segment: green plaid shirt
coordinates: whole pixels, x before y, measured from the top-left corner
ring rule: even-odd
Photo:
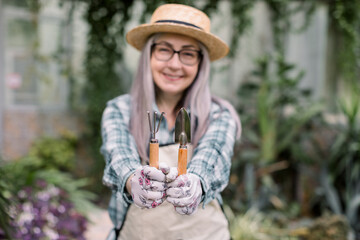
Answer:
[[[109,214],[116,228],[120,228],[124,220],[128,208],[128,204],[132,202],[131,198],[124,190],[127,179],[141,164],[140,158],[136,148],[135,140],[129,131],[130,111],[131,104],[130,95],[126,94],[109,101],[102,117],[102,133],[103,143],[101,148],[101,152],[104,156],[106,163],[103,179],[103,183],[111,188],[113,192],[109,207]],[[195,149],[191,160],[188,164],[187,172],[199,175],[204,193],[203,206],[212,200],[217,198],[222,204],[221,193],[228,183],[235,139],[236,131],[236,125],[229,112],[225,109],[221,109],[218,104],[212,103],[211,109],[210,124],[207,131],[199,141],[198,145]],[[174,144],[174,129],[169,131],[167,125],[166,120],[161,122],[159,131],[156,135],[160,145]],[[153,110],[159,112],[155,105]]]

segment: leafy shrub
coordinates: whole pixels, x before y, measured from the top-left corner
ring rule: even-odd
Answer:
[[[340,115],[346,122],[338,121],[330,123],[328,118],[321,105],[310,98],[309,92],[300,88],[299,83],[302,76],[301,72],[296,75],[292,74],[295,69],[293,65],[286,63],[283,58],[276,58],[269,56],[259,60],[257,69],[248,81],[243,84],[239,91],[240,102],[238,110],[242,118],[244,133],[242,139],[235,152],[230,183],[224,194],[224,200],[236,211],[240,212],[252,207],[268,213],[274,210],[280,213],[285,213],[290,220],[301,216],[320,216],[329,210],[336,215],[345,215],[355,235],[356,239],[360,238],[360,173],[360,127],[359,123],[360,103],[360,91],[358,85],[353,86],[352,91],[348,91],[346,98],[340,101]],[[296,208],[290,208],[297,211],[289,211],[292,201],[301,204]]]
[[[328,124],[327,128],[330,128],[337,133],[333,138],[317,138],[315,134],[308,145],[313,147],[308,147],[306,152],[309,159],[320,163],[320,184],[314,204],[320,207],[321,212],[325,212],[329,210],[333,213],[346,216],[355,235],[356,239],[360,239],[360,160],[360,124],[359,120],[360,114],[360,91],[355,85],[353,92],[349,92],[347,99],[339,100],[340,111],[340,115],[345,121],[337,121]]]
[[[3,169],[0,165],[0,176],[2,176],[0,179],[0,236],[10,237],[10,224],[9,207],[11,202],[10,201],[9,197],[11,194],[12,189],[4,177],[5,173]]]
[[[29,157],[37,160],[40,168],[53,169],[57,169],[67,171],[72,170],[74,166],[75,158],[75,151],[77,140],[75,136],[69,132],[65,132],[60,138],[55,138],[45,137],[41,138],[34,143],[29,152]]]
[[[256,207],[261,210],[287,207],[285,203],[298,202],[296,193],[300,187],[296,175],[299,171],[298,167],[303,161],[299,154],[298,144],[310,122],[319,115],[322,109],[321,105],[312,100],[310,91],[299,86],[304,73],[298,70],[295,65],[286,62],[284,56],[269,54],[259,59],[253,73],[240,87],[238,92],[239,100],[238,111],[241,117],[244,131],[241,142],[235,148],[230,184],[224,194],[225,202],[228,202],[235,211],[242,211],[251,207]],[[272,199],[276,199],[275,203]]]
[[[1,214],[0,219],[0,239],[7,237],[6,239],[29,239],[33,240],[58,239],[84,239],[83,234],[86,228],[86,213],[94,207],[91,201],[95,199],[95,195],[83,189],[88,184],[87,179],[76,179],[68,172],[75,160],[75,153],[76,139],[68,135],[59,139],[43,138],[36,142],[30,151],[29,155],[23,158],[6,163],[0,164],[0,210]]]

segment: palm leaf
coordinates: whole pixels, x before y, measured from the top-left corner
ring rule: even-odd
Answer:
[[[326,199],[329,205],[329,206],[334,213],[337,214],[341,215],[342,214],[341,205],[340,201],[339,196],[335,188],[331,183],[329,177],[330,179],[326,166],[323,166],[321,170],[320,176],[320,180],[325,192]]]
[[[287,129],[286,133],[280,140],[279,138],[278,151],[280,152],[284,150],[286,148],[292,143],[294,138],[299,134],[305,124],[316,115],[322,111],[323,107],[322,105],[318,104],[314,104],[306,111],[301,111],[301,114],[296,115],[297,121],[293,124],[292,125],[290,129]]]
[[[352,225],[358,224],[360,219],[359,220],[358,210],[360,207],[360,193],[358,194],[352,198],[348,206],[346,213],[346,215],[349,221]]]

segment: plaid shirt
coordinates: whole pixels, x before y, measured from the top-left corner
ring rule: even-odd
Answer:
[[[126,193],[125,188],[126,182],[128,178],[141,164],[140,158],[136,148],[135,140],[129,131],[130,110],[131,104],[130,99],[130,95],[126,94],[109,101],[102,117],[102,133],[103,143],[101,148],[101,152],[104,156],[106,163],[103,179],[103,183],[111,188],[113,192],[109,206],[109,214],[116,228],[120,228],[124,220],[129,204],[132,203],[131,197]],[[210,116],[210,124],[206,132],[199,141],[198,145],[194,150],[192,158],[188,165],[187,172],[198,175],[201,181],[204,194],[203,199],[203,206],[212,200],[217,199],[222,203],[220,192],[228,185],[234,142],[235,144],[236,125],[229,112],[225,109],[221,109],[218,104],[212,103]],[[166,120],[161,122],[159,131],[156,135],[160,145],[174,144],[174,129],[169,131],[167,125]],[[155,105],[153,110],[159,112]]]

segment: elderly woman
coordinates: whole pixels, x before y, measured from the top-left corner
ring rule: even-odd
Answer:
[[[210,21],[206,14],[195,8],[178,4],[165,4],[156,9],[149,24],[143,24],[134,28],[128,32],[126,38],[128,43],[141,51],[138,69],[130,94],[122,95],[108,102],[102,118],[102,130],[103,144],[101,149],[106,161],[103,180],[104,184],[111,187],[113,193],[109,207],[109,213],[114,225],[114,230],[109,234],[108,239],[123,239],[127,240],[142,239],[211,239],[222,240],[230,239],[228,224],[221,207],[222,203],[221,193],[228,183],[233,149],[236,138],[240,137],[241,129],[239,118],[231,105],[225,100],[210,95],[209,84],[210,63],[227,55],[228,47],[224,42],[210,32]],[[190,114],[191,137],[186,174],[179,175],[177,166],[179,145],[174,142],[176,116],[182,107]],[[159,168],[149,166],[149,141],[156,136],[150,136],[148,114],[158,122],[162,116],[156,115],[154,112],[165,112],[164,120],[160,122],[156,135],[159,146]]]

